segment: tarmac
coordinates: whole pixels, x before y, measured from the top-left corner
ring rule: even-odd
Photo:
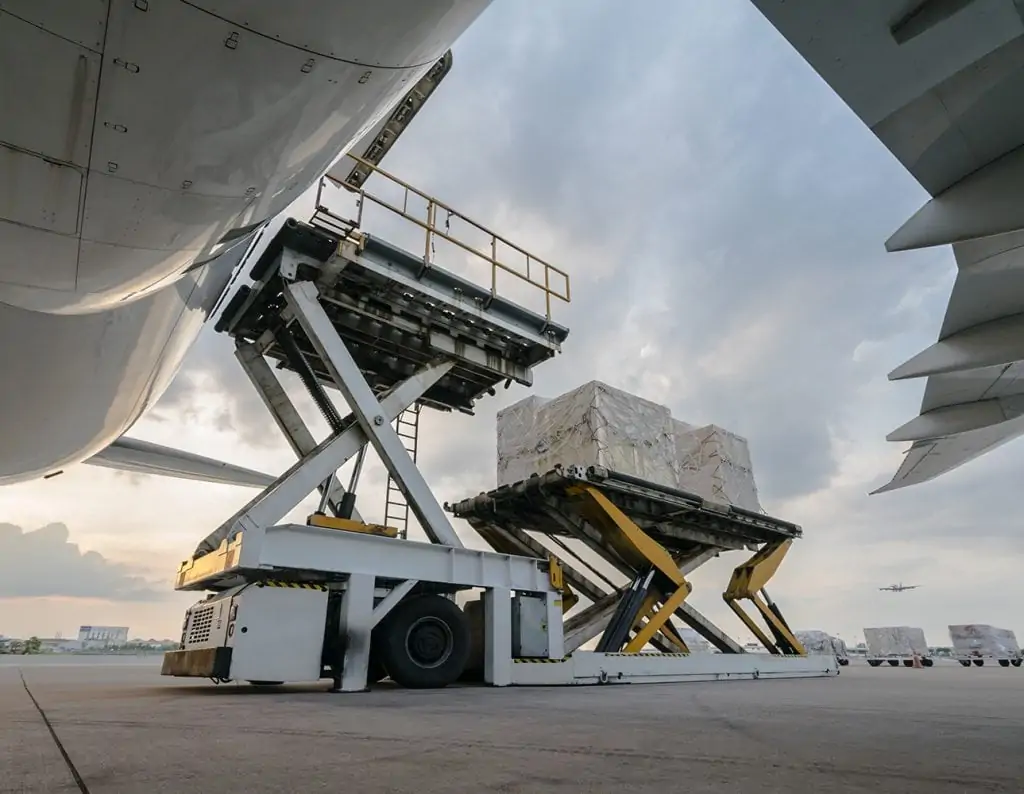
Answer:
[[[966,669],[946,661],[928,669],[870,668],[857,660],[832,679],[579,687],[550,689],[458,687],[440,691],[409,691],[386,685],[362,694],[329,694],[325,685],[263,689],[161,678],[157,659],[114,661],[0,657],[0,792],[234,793],[343,791],[423,794],[581,792],[854,792],[893,793],[1020,792],[1024,784],[1024,669],[990,667]],[[36,698],[60,744],[54,739],[28,691]]]

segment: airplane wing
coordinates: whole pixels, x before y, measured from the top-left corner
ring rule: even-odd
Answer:
[[[891,252],[952,244],[959,272],[937,343],[890,373],[890,380],[927,379],[920,415],[890,434],[889,440],[912,444],[895,477],[875,494],[931,480],[1024,433],[1024,221],[1024,203],[1020,199],[1024,175],[1024,0],[751,0],[766,17],[933,197],[885,243]]]
[[[264,488],[275,482],[272,476],[224,462],[156,444],[122,436],[106,448],[84,462],[91,465],[139,473],[160,475],[215,483]]]

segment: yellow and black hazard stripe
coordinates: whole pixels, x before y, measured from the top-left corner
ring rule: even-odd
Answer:
[[[327,586],[319,584],[307,583],[287,582],[279,581],[268,580],[255,583],[257,587],[275,587],[324,591],[328,590]]]
[[[688,653],[671,653],[649,652],[625,653],[627,652],[607,652],[602,655],[609,656],[615,656],[634,657],[638,656],[649,657],[687,657],[691,655]]]
[[[556,663],[564,663],[570,661],[569,657],[563,658],[514,658],[513,663],[547,663],[551,664]]]

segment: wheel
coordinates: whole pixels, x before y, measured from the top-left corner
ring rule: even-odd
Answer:
[[[454,602],[442,596],[430,594],[420,596],[401,603],[385,618],[375,634],[375,644],[381,663],[395,683],[408,688],[442,688],[457,680],[465,667],[470,648],[469,631],[465,615]]]
[[[975,659],[973,660],[972,660],[974,665],[980,667],[984,666],[984,660],[982,659]]]
[[[960,660],[960,664],[964,667],[968,667],[967,668],[971,667],[971,663],[970,660]]]
[[[868,664],[872,667],[876,667],[880,666],[881,662],[880,660],[868,660]]]
[[[908,667],[908,668],[913,666],[913,660],[908,659],[904,659],[903,661],[902,659],[903,666]]]
[[[899,666],[900,662],[900,660],[894,659],[889,659],[891,660],[887,660],[889,665],[893,667],[895,667]]]
[[[1006,659],[1000,659],[999,658],[998,663],[1001,667],[1009,667],[1010,665],[1010,660]]]
[[[848,666],[849,664],[849,659],[839,659],[837,663],[841,666]]]
[[[924,658],[921,660],[924,667],[932,667],[934,664],[934,660],[931,658]]]
[[[1022,659],[1012,659],[1014,660],[1010,660],[1010,663],[1015,667],[1021,667],[1022,663]]]

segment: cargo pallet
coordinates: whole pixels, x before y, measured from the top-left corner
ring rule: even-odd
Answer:
[[[495,551],[467,550],[425,481],[394,423],[413,406],[470,413],[476,401],[512,380],[530,386],[533,367],[556,356],[569,331],[551,320],[551,299],[569,300],[567,276],[475,223],[493,240],[488,253],[462,243],[436,224],[437,215],[457,212],[362,160],[360,164],[407,190],[401,208],[358,188],[359,214],[349,220],[319,204],[312,225],[289,220],[252,268],[253,285],[237,289],[216,327],[235,339],[237,358],[297,456],[295,464],[203,540],[176,573],[176,589],[211,593],[187,611],[180,647],[164,656],[163,674],[267,685],[329,678],[335,691],[361,691],[386,676],[407,687],[445,687],[468,672],[472,629],[482,630],[481,677],[490,685],[614,683],[834,675],[835,659],[807,656],[763,587],[800,531],[796,526],[602,470],[556,472],[458,504],[451,511],[475,525]],[[684,576],[720,550],[757,547],[752,559],[736,569],[725,599],[774,655],[750,655],[684,601],[692,588]],[[366,523],[357,510],[355,496],[366,450],[372,446],[429,542],[410,541],[391,526]],[[540,532],[580,537],[632,579],[628,588],[601,587],[527,534],[537,528],[531,509],[549,517]],[[418,257],[362,230],[362,208],[372,200],[425,230],[424,255]],[[432,236],[453,241],[491,266],[491,286],[482,288],[431,261]],[[330,436],[317,442],[267,361],[296,374],[330,426]],[[535,313],[497,294],[497,270],[512,271],[544,292],[545,313]],[[723,653],[691,655],[670,621],[674,614],[696,629]],[[279,523],[312,493],[319,492],[319,506],[304,524]],[[517,273],[495,255],[499,241],[526,255],[527,270]],[[484,592],[474,609],[459,610],[453,595],[475,587]],[[407,212],[410,193],[427,201],[426,223]],[[750,599],[769,627],[766,635],[738,605]],[[564,621],[579,592],[594,604]],[[343,416],[327,390],[340,392],[351,411]],[[597,652],[577,650],[600,633]],[[347,488],[337,473],[353,460]],[[663,653],[642,652],[651,644]]]

